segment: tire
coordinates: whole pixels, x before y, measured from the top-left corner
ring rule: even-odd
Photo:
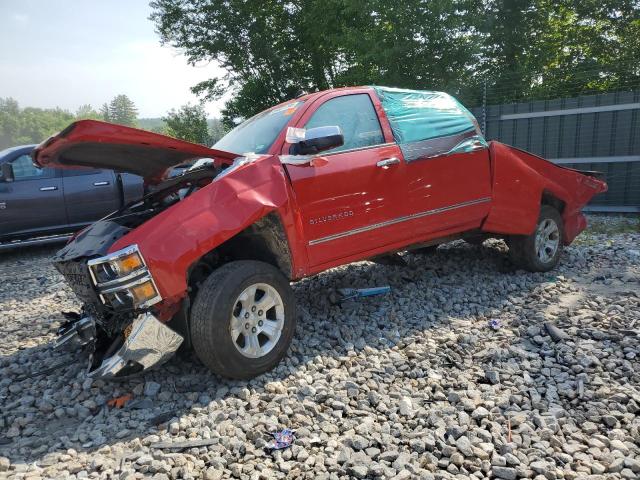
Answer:
[[[196,296],[191,313],[191,325],[192,343],[197,356],[212,371],[222,376],[237,379],[250,379],[274,368],[285,355],[295,332],[296,320],[296,308],[295,297],[288,281],[278,269],[264,262],[245,260],[231,262],[215,270],[201,286]],[[264,310],[259,309],[261,299],[268,306],[273,301],[275,305]],[[251,297],[252,287],[257,288]]]
[[[531,235],[510,237],[508,242],[509,248],[509,255],[513,263],[526,270],[533,272],[545,272],[554,268],[558,263],[562,252],[563,222],[560,214],[555,208],[548,205],[542,205],[536,228]]]

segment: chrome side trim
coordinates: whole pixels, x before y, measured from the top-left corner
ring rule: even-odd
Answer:
[[[448,206],[421,212],[405,216],[400,217],[390,220],[346,231],[309,241],[309,246],[311,246],[365,232],[395,224],[444,212],[456,209],[479,204],[488,202],[492,199],[489,197],[482,198]]]

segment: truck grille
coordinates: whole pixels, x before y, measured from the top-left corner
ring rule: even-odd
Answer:
[[[55,266],[59,272],[63,275],[70,286],[76,295],[83,303],[97,305],[99,300],[93,288],[89,274],[88,268],[85,261],[76,261],[56,262]]]

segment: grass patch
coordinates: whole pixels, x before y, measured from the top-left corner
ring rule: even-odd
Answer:
[[[588,215],[588,225],[586,233],[615,235],[629,233],[640,233],[640,217],[636,216],[615,216],[593,215]]]

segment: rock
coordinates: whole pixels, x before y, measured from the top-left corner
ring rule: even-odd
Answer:
[[[368,468],[366,466],[360,465],[356,465],[349,468],[349,471],[352,476],[359,479],[363,479],[367,477],[368,472]]]
[[[489,411],[485,408],[481,406],[477,408],[472,412],[471,416],[474,420],[479,421],[489,416]]]
[[[224,472],[223,470],[220,470],[213,467],[208,467],[210,468],[207,468],[204,474],[204,480],[219,480],[223,478]]]
[[[59,311],[80,311],[82,305],[49,260],[55,249],[5,251],[0,257],[0,273],[12,281],[0,282],[2,352],[0,365],[0,478],[112,478],[121,480],[183,478],[267,480],[290,478],[332,480],[351,478],[443,480],[469,478],[528,478],[536,480],[576,480],[589,477],[640,478],[637,419],[640,414],[640,398],[632,387],[640,354],[638,294],[640,258],[627,254],[640,243],[640,233],[602,234],[586,231],[564,250],[562,261],[553,272],[531,274],[509,268],[507,275],[500,273],[507,248],[502,240],[487,239],[482,249],[473,249],[458,241],[441,246],[429,257],[409,252],[400,254],[410,268],[358,262],[291,284],[297,298],[303,335],[297,335],[285,359],[273,370],[250,382],[222,379],[190,359],[175,358],[141,377],[109,382],[84,376],[85,358],[77,353],[54,352],[50,345],[63,318]],[[327,298],[327,289],[393,284],[392,294],[332,306]],[[264,449],[270,432],[295,427],[297,440],[287,449],[272,452]],[[134,398],[122,409],[105,407],[107,400],[132,392]],[[543,323],[560,325],[566,339],[554,344]],[[30,376],[68,358],[71,363],[45,375]],[[595,217],[597,222],[616,225],[621,219]],[[153,448],[155,444],[188,445],[182,448]],[[488,319],[499,320],[499,330],[487,327]],[[512,439],[506,439],[509,422]]]
[[[409,454],[405,452],[401,452],[395,460],[392,465],[396,470],[401,470],[411,461],[411,457]]]
[[[470,457],[474,456],[473,448],[469,439],[465,436],[460,436],[456,441],[456,446],[459,451],[466,457]]]
[[[414,414],[413,408],[413,404],[411,399],[412,398],[404,396],[406,397],[402,397],[399,403],[399,411],[401,415],[411,418]]]
[[[148,397],[155,397],[161,389],[161,385],[158,383],[152,381],[148,381],[145,383],[144,390],[144,395]]]
[[[350,448],[346,447],[340,450],[337,459],[338,464],[343,464],[349,461],[353,452]]]
[[[392,463],[394,461],[398,458],[399,454],[400,453],[396,450],[388,450],[381,453],[378,458],[380,461],[384,461]]]
[[[485,377],[489,383],[494,384],[494,385],[500,383],[500,377],[498,371],[494,370],[489,370],[485,371]]]
[[[629,449],[623,442],[618,439],[615,439],[610,441],[610,449],[619,451],[625,456],[629,454]]]
[[[517,477],[517,473],[516,468],[506,467],[493,466],[492,471],[495,477],[505,480],[515,480]]]
[[[366,449],[370,444],[369,440],[359,435],[354,435],[350,440],[350,445],[353,449],[357,451]]]

